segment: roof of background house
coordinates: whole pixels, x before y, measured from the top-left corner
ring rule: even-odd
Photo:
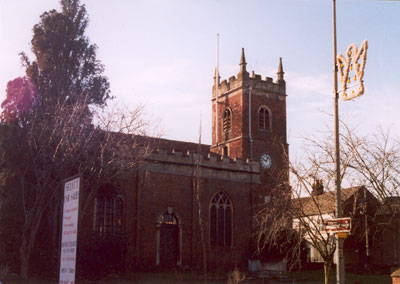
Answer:
[[[398,196],[390,196],[388,197],[387,197],[380,207],[377,213],[379,215],[385,215],[400,214],[400,197]]]
[[[334,191],[327,191],[322,194],[305,197],[291,200],[294,202],[293,205],[299,208],[305,216],[317,215],[329,213],[333,213],[336,208],[335,198],[336,192]],[[365,187],[361,186],[346,188],[342,188],[341,193],[341,199],[343,203],[356,193],[356,192]]]

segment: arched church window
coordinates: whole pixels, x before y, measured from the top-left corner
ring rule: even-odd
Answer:
[[[265,106],[261,106],[263,107],[260,107],[258,115],[259,123],[259,129],[263,129],[270,130],[271,115],[270,110]]]
[[[228,108],[226,108],[223,115],[223,131],[226,132],[230,130],[231,128],[231,119],[232,115],[231,114],[231,110]]]
[[[232,203],[229,197],[222,191],[219,191],[212,199],[210,205],[210,246],[229,247],[232,245],[232,228],[233,212]]]
[[[102,236],[112,234],[120,234],[122,227],[122,219],[123,201],[122,196],[118,189],[111,186],[107,186],[100,189],[98,194],[95,200],[95,223],[94,230]]]

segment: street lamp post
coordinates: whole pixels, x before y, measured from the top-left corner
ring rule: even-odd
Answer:
[[[339,100],[338,85],[338,79],[337,72],[338,74],[337,57],[337,47],[336,24],[336,0],[333,0],[333,55],[334,81],[334,126],[335,148],[335,172],[336,176],[335,180],[336,188],[336,218],[341,218],[341,187],[340,164],[340,155],[339,132],[339,105],[338,98]],[[336,236],[336,274],[337,284],[345,284],[344,278],[345,272],[344,262],[343,247],[343,239]]]
[[[355,44],[351,44],[348,48],[345,56],[341,55],[342,54],[337,55],[336,17],[336,0],[333,0],[333,56],[334,90],[334,126],[335,148],[335,162],[336,206],[336,218],[342,218],[341,201],[341,186],[340,163],[339,118],[339,105],[338,76],[338,70],[340,71],[340,75],[342,86],[343,100],[351,100],[363,95],[364,91],[363,77],[367,57],[368,41],[363,41],[359,49]],[[345,270],[343,248],[344,239],[340,238],[335,234],[336,240],[336,268],[337,284],[345,284]],[[348,73],[354,69],[354,79],[352,80]],[[346,92],[351,90],[351,94]]]

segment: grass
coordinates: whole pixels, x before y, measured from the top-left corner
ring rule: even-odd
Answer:
[[[205,283],[203,277],[197,273],[185,272],[159,272],[157,273],[140,273],[136,274],[134,281],[129,283],[147,284],[160,283],[160,284],[181,283],[197,283],[195,284]],[[226,279],[227,275],[223,275],[207,274],[207,284],[226,284],[227,280]]]
[[[129,280],[111,276],[101,280],[97,281],[76,281],[76,284],[164,284],[181,283],[179,284],[188,283],[201,284],[205,283],[202,276],[200,274],[188,272],[151,272],[147,273],[139,273],[133,274]],[[207,284],[227,284],[227,274],[211,274],[211,273],[207,275]],[[32,279],[27,281],[2,281],[3,284],[58,284],[58,281],[48,281],[34,280]]]
[[[185,272],[156,272],[154,273],[138,273],[134,274],[131,280],[126,280],[116,277],[112,277],[99,281],[92,282],[88,281],[77,281],[76,284],[172,284],[177,283],[181,284],[188,283],[200,284],[204,283],[211,284],[227,284],[227,274],[208,274],[208,282],[204,282],[200,274]],[[324,277],[323,270],[314,270],[312,271],[292,272],[288,274],[288,279],[281,283],[285,283],[317,284],[324,283]],[[363,275],[347,272],[346,275],[346,284],[388,284],[392,283],[391,277],[388,275]],[[20,281],[3,281],[2,284],[58,284],[58,281],[49,281],[31,280],[26,282]],[[330,280],[331,283],[336,283],[335,271],[333,271]],[[249,283],[263,283],[261,279],[248,282]],[[277,282],[264,281],[264,283],[280,283],[282,282]]]
[[[361,274],[357,274],[349,272],[346,272],[345,281],[346,284],[358,284],[356,283],[365,284],[391,284],[392,282],[390,275],[379,275]],[[294,272],[289,274],[290,278],[295,280],[295,283],[312,284],[317,284],[324,283],[324,274],[323,270],[313,270],[311,271]],[[332,269],[330,277],[330,283],[336,283],[336,273],[334,269]]]

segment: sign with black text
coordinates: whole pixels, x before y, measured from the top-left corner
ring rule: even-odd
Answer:
[[[80,180],[80,176],[75,176],[64,182],[64,197],[63,210],[62,229],[61,244],[60,269],[59,284],[75,284],[76,255],[77,244],[78,222],[79,200]]]

